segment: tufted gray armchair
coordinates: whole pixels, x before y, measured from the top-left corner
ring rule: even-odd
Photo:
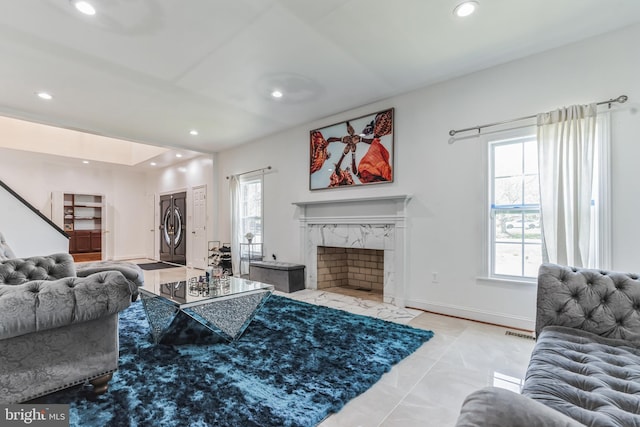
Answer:
[[[552,264],[544,264],[539,267],[536,324],[537,342],[532,353],[521,395],[489,386],[468,396],[463,405],[456,427],[485,427],[576,426],[621,427],[640,426],[640,279],[637,274],[570,267]]]
[[[623,427],[640,425],[640,279],[637,274],[570,267],[552,264],[543,264],[539,269],[536,325],[537,341],[529,365],[522,393],[586,425]]]
[[[70,254],[62,253],[49,256],[0,260],[0,403],[13,403],[26,401],[57,390],[89,381],[93,384],[95,393],[106,392],[108,382],[118,365],[118,312],[130,305],[133,286],[119,271],[107,271],[80,278],[76,276],[74,261]]]
[[[640,277],[636,274],[570,267],[544,263],[539,270],[536,321],[536,335],[539,336],[545,327],[553,325],[580,329],[603,337],[623,339],[640,339]]]

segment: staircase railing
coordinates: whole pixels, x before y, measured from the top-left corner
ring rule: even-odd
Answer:
[[[47,217],[17,193],[1,180],[0,181],[0,186],[3,188],[15,198],[32,211],[39,217],[57,231],[61,234],[67,238],[69,238],[69,236],[66,232]]]

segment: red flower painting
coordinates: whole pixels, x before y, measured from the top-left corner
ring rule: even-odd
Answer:
[[[310,189],[316,189],[352,186],[393,181],[393,108],[384,111],[322,128],[310,132]],[[335,163],[328,160],[331,158],[338,158]]]

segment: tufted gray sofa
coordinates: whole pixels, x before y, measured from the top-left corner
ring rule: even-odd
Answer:
[[[490,387],[474,392],[464,401],[457,427],[499,426],[524,427],[542,425],[565,426],[640,427],[640,280],[638,275],[618,272],[574,268],[551,264],[544,264],[539,268],[536,325],[537,342],[534,348],[521,395]]]
[[[0,403],[14,403],[26,401],[60,389],[91,381],[97,394],[106,391],[108,382],[118,365],[118,312],[130,305],[133,291],[131,283],[118,271],[107,271],[81,278],[76,276],[73,258],[69,254],[61,253],[48,256],[0,260]]]

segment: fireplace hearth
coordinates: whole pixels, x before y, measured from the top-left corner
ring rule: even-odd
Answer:
[[[323,289],[337,287],[347,287],[375,292],[382,294],[384,281],[384,254],[382,250],[356,248],[347,248],[319,246],[317,250],[317,289]]]

